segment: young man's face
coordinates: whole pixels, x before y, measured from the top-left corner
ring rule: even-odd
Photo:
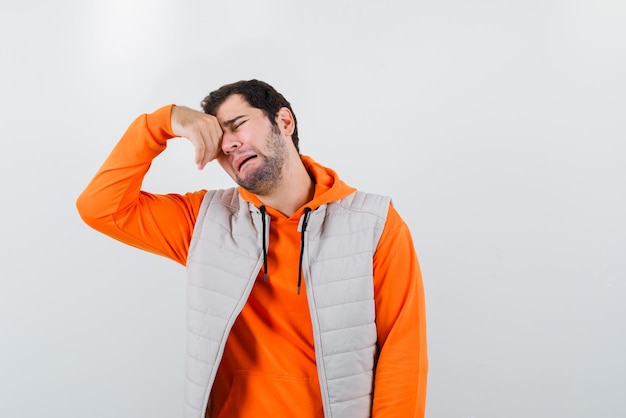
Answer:
[[[216,109],[216,116],[223,130],[223,134],[221,147],[222,151],[218,158],[219,163],[228,174],[242,187],[257,195],[266,195],[272,192],[278,185],[282,178],[282,169],[288,157],[286,145],[287,140],[276,126],[272,125],[262,110],[252,107],[241,95],[231,95]]]

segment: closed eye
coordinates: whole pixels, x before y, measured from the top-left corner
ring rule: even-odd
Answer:
[[[241,115],[229,120],[222,123],[222,126],[223,130],[230,129],[230,130],[234,130],[236,129],[244,123],[248,119],[242,119],[248,116],[246,115]]]

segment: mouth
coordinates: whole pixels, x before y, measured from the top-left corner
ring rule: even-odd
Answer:
[[[257,155],[251,155],[247,157],[246,157],[238,163],[238,165],[237,170],[240,171],[244,166],[245,165],[252,160],[257,158]]]

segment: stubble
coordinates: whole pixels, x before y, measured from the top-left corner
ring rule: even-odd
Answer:
[[[259,195],[269,195],[278,185],[282,179],[282,169],[287,159],[287,149],[278,127],[273,126],[265,141],[265,147],[268,155],[259,153],[257,157],[262,160],[256,167],[248,172],[245,177],[236,176],[235,181],[242,187],[252,193]]]

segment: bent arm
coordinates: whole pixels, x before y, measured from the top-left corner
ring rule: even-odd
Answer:
[[[376,314],[379,348],[379,356],[375,377],[373,412],[373,418],[394,417],[400,416],[420,418],[424,417],[428,366],[427,357],[425,307],[422,278],[410,231],[393,207],[390,206],[387,221],[374,258],[374,269]]]
[[[165,150],[167,140],[175,136],[171,128],[171,115],[173,104],[159,109],[155,113],[142,115],[131,124],[97,173],[77,200],[77,208],[82,219],[91,227],[111,237],[133,246],[170,258],[182,264],[186,263],[187,252],[199,206],[204,195],[204,191],[182,195],[161,195],[148,193],[141,190],[142,181],[150,167],[153,159]]]

